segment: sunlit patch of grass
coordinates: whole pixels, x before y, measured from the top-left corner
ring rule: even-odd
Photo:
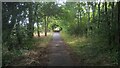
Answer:
[[[40,47],[46,47],[49,42],[50,41],[52,37],[52,33],[49,33],[48,36],[44,37],[46,36],[43,36],[39,38],[38,37],[38,42],[36,42],[35,46]]]
[[[78,56],[80,63],[80,65],[114,65],[118,64],[117,61],[117,52],[115,51],[118,49],[113,47],[112,51],[110,48],[109,50],[109,47],[105,40],[101,40],[100,38],[98,39],[99,38],[94,39],[87,37],[89,38],[87,38],[83,36],[84,37],[80,37],[70,36],[70,35],[63,32],[62,34],[61,32],[62,37],[66,43],[70,46],[74,53],[76,53],[77,57]]]

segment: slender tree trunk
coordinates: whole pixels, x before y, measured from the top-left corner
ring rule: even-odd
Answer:
[[[95,23],[95,12],[96,8],[95,10],[96,6],[96,3],[94,3],[92,4],[93,16],[93,23],[92,24],[94,25]],[[93,25],[91,30],[92,32],[90,33],[94,34],[94,31],[96,27],[95,26],[94,27]]]
[[[94,20],[95,16],[95,5],[92,4],[92,9],[93,15],[92,13],[93,17],[93,24],[95,20],[95,18]]]
[[[38,14],[37,9],[38,11],[38,5],[36,5],[35,16],[36,16],[37,28],[37,33],[39,38],[40,36],[40,32],[39,29],[40,31],[39,25],[39,21]]]
[[[47,16],[45,16],[45,36],[47,36]]]
[[[19,32],[20,28],[19,30],[20,26],[20,24],[21,23],[17,22],[16,27],[16,34],[18,43],[16,47],[18,49],[20,49],[20,46],[22,42],[22,39]]]
[[[33,37],[34,29],[33,16],[32,18],[33,12],[32,3],[30,3],[29,6],[29,18],[28,31],[28,35],[31,39]]]
[[[105,2],[105,10],[106,20],[105,20],[107,24],[108,28],[107,32],[108,30],[108,44],[111,45],[111,32],[110,27],[111,29],[110,22],[109,20],[108,22],[108,18],[107,14],[108,16],[107,11],[107,2]]]
[[[112,2],[112,3],[112,23],[114,19],[113,18],[114,18],[113,14],[114,16],[114,2]]]
[[[112,15],[111,18],[112,20],[111,23],[112,21],[111,28],[113,28],[117,25],[112,23],[114,23],[114,2],[112,2],[112,7],[111,5],[112,10],[111,13],[112,11]],[[115,43],[116,45],[115,39],[116,35],[112,35],[112,37],[111,42],[113,39],[113,43]],[[116,32],[116,30],[114,31]],[[117,33],[115,33],[115,34],[116,34]]]
[[[100,16],[100,3],[99,1],[98,8],[98,16],[99,14],[98,19],[98,29],[100,26],[99,25],[101,21]]]
[[[38,37],[40,37],[40,32],[39,29],[40,31],[38,20],[38,15],[37,18],[37,29]]]
[[[78,12],[76,13],[78,13],[78,17],[77,28],[77,33],[75,34],[79,35],[79,27],[80,23],[79,25],[80,21],[80,15],[81,17],[80,10],[80,3],[79,2],[77,3],[78,9],[77,8]]]
[[[87,2],[88,8],[88,13],[87,11],[88,15],[88,21],[87,26],[87,30],[86,33],[87,31],[86,35],[88,36],[89,31],[90,19],[90,7],[88,3],[90,2]]]
[[[48,29],[49,19],[49,15],[47,18],[47,24],[46,22],[47,27],[47,31],[48,33]]]
[[[81,18],[82,15],[80,10],[80,24],[82,21],[82,16]]]

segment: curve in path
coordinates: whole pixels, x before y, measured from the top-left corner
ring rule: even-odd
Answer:
[[[67,51],[66,46],[61,39],[60,34],[61,33],[55,32],[53,35],[53,39],[48,48],[49,52],[48,59],[49,59],[48,66],[73,66],[74,64],[72,59],[69,54],[69,51]]]

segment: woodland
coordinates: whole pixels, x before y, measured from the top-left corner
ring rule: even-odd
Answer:
[[[119,25],[120,24],[119,17],[120,17],[118,11],[120,4],[119,2],[66,2],[61,4],[54,2],[2,2],[2,58],[2,65],[5,66],[10,65],[14,62],[16,63],[18,62],[13,60],[32,50],[38,48],[35,46],[44,44],[44,46],[39,48],[39,50],[45,50],[46,47],[47,49],[47,44],[49,47],[49,43],[52,39],[52,34],[54,33],[54,29],[58,27],[60,27],[60,34],[64,42],[70,47],[73,52],[77,57],[80,64],[81,65],[118,65],[119,57],[118,45],[120,45],[119,41],[120,37],[119,34],[120,30]],[[45,52],[41,53],[42,54]]]

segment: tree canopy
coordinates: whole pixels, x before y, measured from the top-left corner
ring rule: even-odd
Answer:
[[[119,33],[118,35],[119,29],[119,22],[120,24],[118,17],[118,8],[119,2],[67,2],[60,6],[58,3],[52,2],[3,2],[2,5],[2,28],[2,34],[3,46],[7,48],[9,52],[10,51],[24,49],[25,49],[25,45],[26,41],[33,39],[34,35],[34,33],[37,33],[39,38],[41,36],[40,34],[44,32],[46,37],[47,35],[47,33],[52,31],[52,30],[58,26],[59,26],[62,28],[62,32],[64,32],[70,35],[73,35],[78,37],[80,36],[84,36],[87,38],[92,38],[94,41],[95,37],[96,39],[100,39],[100,41],[103,41],[107,44],[105,45],[111,48],[111,49],[115,46],[119,45]]]

